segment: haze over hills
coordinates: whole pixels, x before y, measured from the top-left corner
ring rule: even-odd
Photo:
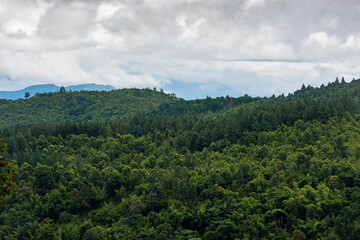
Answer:
[[[29,91],[31,97],[38,93],[43,93],[58,92],[60,88],[61,87],[54,84],[41,84],[39,85],[33,85],[25,88],[21,90],[11,91],[0,91],[0,99],[10,99],[14,100],[15,99],[24,98],[25,93]],[[110,85],[102,85],[91,83],[88,84],[73,85],[67,86],[65,87],[66,91],[108,91],[113,90],[116,88]]]

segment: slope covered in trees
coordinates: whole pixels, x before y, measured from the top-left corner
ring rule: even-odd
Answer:
[[[132,105],[124,107],[122,116],[109,114],[98,117],[102,107],[95,105],[86,105],[84,112],[94,117],[85,121],[81,118],[71,118],[63,122],[44,117],[43,122],[19,120],[13,114],[13,120],[18,126],[0,128],[0,135],[8,144],[6,156],[16,160],[19,167],[14,179],[18,186],[7,201],[8,208],[0,208],[0,239],[7,239],[256,239],[356,239],[360,234],[360,143],[360,117],[357,91],[358,82],[349,83],[336,83],[318,89],[306,88],[288,96],[254,99],[246,96],[237,99],[231,98],[206,99],[194,101],[185,101],[151,90],[135,90],[145,95],[133,99]],[[45,94],[29,104],[37,105],[43,99],[56,102],[65,97],[59,94]],[[73,96],[87,98],[87,94],[99,97],[104,93],[82,93]],[[136,110],[139,99],[149,99]],[[7,102],[3,105],[17,106],[18,102]],[[110,104],[105,96],[101,106]],[[62,113],[58,108],[53,114]],[[64,112],[65,120],[70,114]],[[134,90],[127,90],[131,96]]]
[[[150,90],[128,89],[107,92],[103,91],[99,92],[95,91],[91,91],[54,93],[39,94],[36,96],[26,100],[22,99],[18,100],[0,100],[0,123],[2,126],[11,125],[29,125],[43,123],[51,123],[67,121],[80,121],[96,119],[99,120],[109,118],[113,116],[121,116],[132,113],[152,111],[161,103],[172,101],[177,101],[177,99],[167,95],[158,93]]]
[[[323,83],[319,88],[314,88],[309,85],[306,88],[304,84],[300,90],[295,91],[293,95],[294,97],[298,97],[302,98],[307,97],[319,97],[332,98],[345,97],[343,96],[349,97],[353,97],[357,99],[359,99],[360,95],[360,79],[357,80],[353,79],[350,83],[346,83],[343,78],[340,82],[337,78],[337,80],[333,82],[329,82],[326,87]],[[292,100],[291,96],[289,99]]]
[[[0,126],[4,127],[9,126],[24,126],[37,125],[43,123],[57,123],[67,121],[78,122],[88,120],[100,120],[119,119],[135,115],[145,115],[153,113],[157,115],[163,115],[167,116],[187,113],[196,114],[209,112],[207,111],[215,112],[242,104],[259,100],[261,98],[252,98],[247,96],[236,98],[220,98],[212,99],[210,98],[199,100],[186,101],[182,99],[176,98],[174,94],[166,94],[162,91],[146,89],[123,89],[106,92],[100,91],[64,92],[40,94],[29,99],[9,100],[0,99]]]

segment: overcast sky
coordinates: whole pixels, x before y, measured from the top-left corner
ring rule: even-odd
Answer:
[[[288,93],[300,88],[303,83],[315,86],[334,81],[337,76],[344,76],[347,82],[360,77],[360,0],[122,0],[118,1],[22,0],[0,0],[0,90],[17,90],[33,84],[53,83],[59,85],[71,85],[85,83],[110,84],[118,88],[136,87],[141,88],[155,86],[188,99],[210,96],[240,96],[247,94],[254,96],[269,96],[273,94]]]

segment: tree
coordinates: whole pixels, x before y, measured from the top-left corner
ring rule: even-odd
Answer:
[[[110,196],[114,196],[115,194],[115,190],[118,190],[121,186],[124,181],[123,176],[115,169],[111,167],[108,167],[104,169],[103,168],[102,172],[105,182],[105,188],[107,192]]]
[[[165,192],[162,186],[158,184],[155,184],[152,190],[148,195],[146,198],[145,202],[146,204],[146,209],[148,212],[152,211],[157,212],[164,208],[168,205]]]
[[[30,93],[29,92],[25,92],[24,96],[27,100],[30,96]]]
[[[61,86],[60,89],[60,93],[62,93],[66,92],[66,90],[64,86]]]
[[[343,138],[342,136],[338,136],[335,140],[335,152],[336,156],[342,157],[343,158],[347,156],[347,149],[348,147],[343,143],[345,143]]]
[[[344,77],[342,77],[341,82],[341,83],[345,83]]]
[[[301,92],[304,92],[306,89],[305,85],[303,84],[302,83]]]
[[[12,164],[9,159],[5,158],[4,156],[5,152],[6,144],[1,144],[2,140],[1,138],[0,140],[0,206],[4,206],[5,205],[6,197],[7,196],[11,194],[11,190],[13,186],[17,186],[12,180],[12,175],[16,173],[16,168],[17,166]]]
[[[44,195],[45,193],[53,188],[55,184],[55,180],[53,174],[53,167],[51,166],[43,165],[39,163],[36,164],[38,165],[34,168],[34,172],[35,180],[34,185],[36,189],[37,190],[38,190],[40,194]]]
[[[43,240],[50,239],[55,239],[56,229],[54,224],[52,220],[48,218],[45,218],[39,225],[39,226],[36,231],[35,239],[39,239],[40,240],[45,239]]]

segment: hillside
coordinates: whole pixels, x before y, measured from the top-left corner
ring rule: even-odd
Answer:
[[[351,83],[341,82],[337,81],[328,83],[327,86],[323,85],[322,85],[318,88],[314,88],[309,85],[307,87],[303,85],[302,88],[296,91],[292,94],[292,98],[290,95],[290,100],[294,98],[310,98],[308,97],[317,98],[338,98],[344,96],[356,98],[358,100],[360,96],[360,79],[356,80],[355,79],[350,82]]]
[[[129,117],[135,114],[142,115],[154,114],[164,116],[169,116],[182,114],[186,113],[195,115],[209,112],[216,112],[243,104],[259,100],[261,98],[252,98],[247,96],[236,98],[223,98],[195,100],[187,101],[177,98],[172,94],[168,94],[148,89],[123,89],[106,92],[89,91],[87,92],[74,92],[38,94],[30,99],[8,100],[0,100],[0,126],[4,127],[18,125],[29,125],[45,123],[59,123],[65,121],[71,121],[78,122],[88,120],[104,120],[117,119]]]
[[[13,176],[17,184],[7,202],[8,207],[0,210],[0,239],[207,239],[356,239],[360,234],[360,178],[360,149],[359,80],[348,83],[334,83],[318,88],[306,87],[286,97],[256,98],[245,96],[238,98],[227,97],[186,101],[164,93],[148,89],[128,89],[105,92],[76,92],[42,94],[27,100],[1,100],[0,105],[1,122],[0,135],[7,144],[7,156],[17,161],[19,173]]]
[[[356,80],[349,83],[331,83],[325,87],[317,88],[307,87],[285,97],[281,95],[277,97],[265,98],[253,98],[246,95],[238,98],[228,97],[210,98],[186,101],[173,95],[146,89],[124,89],[105,92],[75,92],[38,94],[30,99],[6,100],[0,100],[0,127],[28,125],[46,123],[59,123],[65,121],[105,120],[126,118],[136,114],[140,116],[152,114],[159,116],[172,116],[184,114],[190,114],[194,116],[201,114],[214,113],[228,115],[238,111],[252,112],[258,119],[264,117],[258,115],[265,112],[271,112],[270,115],[275,115],[274,125],[284,123],[292,125],[296,119],[310,120],[320,118],[326,120],[340,112],[348,111],[352,113],[357,113],[359,109],[360,81]]]
[[[88,91],[80,92],[50,93],[40,94],[29,99],[9,100],[0,100],[0,126],[23,125],[27,125],[45,123],[57,123],[65,121],[77,121],[110,119],[114,117],[120,118],[126,115],[137,113],[152,111],[161,104],[178,100],[171,96],[150,90],[127,89],[104,92]]]
[[[30,93],[30,97],[34,96],[39,93],[59,92],[60,86],[58,86],[54,84],[42,84],[40,85],[35,85],[27,87],[25,89],[14,91],[0,91],[0,99],[12,99],[12,100],[24,98],[26,92]],[[78,85],[65,86],[66,91],[107,91],[114,90],[116,89],[112,86],[108,85],[88,84],[82,84]]]

